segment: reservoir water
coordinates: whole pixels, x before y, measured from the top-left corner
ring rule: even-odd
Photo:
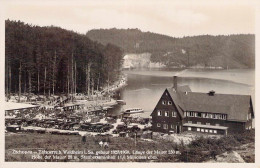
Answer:
[[[242,69],[230,70],[200,70],[190,69],[186,70],[166,69],[155,69],[151,70],[138,70],[124,71],[125,74],[127,74],[128,82],[127,80],[128,85],[120,91],[120,99],[126,100],[126,104],[120,108],[116,108],[113,113],[120,113],[120,111],[129,108],[134,108],[136,107],[141,108],[145,111],[141,116],[147,117],[150,115],[157,103],[163,92],[165,88],[173,86],[173,76],[176,75],[178,76],[178,85],[189,85],[193,92],[203,92],[207,93],[208,91],[213,90],[217,93],[229,94],[250,95],[252,96],[253,104],[254,107],[254,96],[255,88],[254,83],[255,79],[255,70]]]

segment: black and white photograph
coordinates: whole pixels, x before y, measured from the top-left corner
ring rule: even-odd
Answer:
[[[46,1],[12,1],[2,0],[2,16],[4,28],[3,41],[3,71],[2,78],[4,88],[1,105],[3,109],[3,159],[5,163],[20,162],[69,162],[158,163],[256,163],[255,153],[256,147],[255,119],[256,113],[256,76],[256,3],[244,1],[240,3],[219,1],[196,3],[192,1],[121,1],[117,0],[107,1],[66,1],[62,0]]]

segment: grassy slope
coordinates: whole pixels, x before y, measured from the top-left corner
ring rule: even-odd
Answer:
[[[29,133],[24,134],[20,132],[19,134],[5,135],[6,144],[5,142],[6,156],[6,161],[33,161],[30,155],[16,155],[10,154],[11,149],[39,149],[39,148],[47,150],[67,150],[65,149],[74,150],[79,150],[90,149],[94,151],[103,149],[98,145],[99,140],[104,140],[109,142],[109,148],[106,150],[129,150],[131,151],[136,149],[141,150],[168,150],[173,149],[177,146],[173,143],[168,141],[159,141],[155,142],[141,141],[139,138],[137,141],[136,148],[135,146],[134,139],[130,138],[126,138],[118,137],[114,138],[112,137],[108,138],[100,137],[93,137],[89,136],[86,138],[86,142],[82,142],[82,136],[60,135],[43,134]],[[168,156],[164,155],[160,155],[157,161],[175,161],[175,155]],[[140,160],[126,160],[129,161],[142,161]],[[114,160],[117,161],[127,161],[125,160]],[[66,161],[65,159],[60,161]],[[101,161],[106,161],[105,159]]]
[[[193,141],[188,146],[177,145],[173,142],[165,140],[159,139],[150,142],[138,139],[135,147],[134,139],[130,138],[116,137],[97,137],[87,136],[86,142],[82,142],[82,136],[62,135],[41,134],[31,133],[21,133],[15,134],[7,133],[5,137],[5,147],[6,161],[33,161],[30,155],[14,155],[10,153],[11,149],[21,149],[25,150],[32,149],[59,150],[83,150],[89,149],[94,151],[103,150],[98,144],[100,140],[109,142],[109,148],[105,150],[129,150],[129,151],[136,150],[145,151],[150,150],[154,151],[155,150],[165,151],[172,150],[179,150],[182,155],[156,155],[157,159],[153,161],[162,162],[203,162],[214,158],[221,153],[232,151],[237,151],[243,158],[247,162],[255,162],[255,157],[254,152],[255,134],[254,130],[240,134],[232,135],[218,139],[203,138],[203,137]],[[122,159],[120,160],[101,160],[104,161],[140,161],[144,162],[149,160]],[[101,161],[99,160],[78,160],[81,161]],[[67,160],[57,160],[60,161],[69,161]],[[36,160],[40,162],[44,160]],[[58,161],[56,160],[48,160],[51,161]]]

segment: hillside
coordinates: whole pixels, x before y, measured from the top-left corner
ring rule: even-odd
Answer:
[[[100,88],[106,84],[107,86],[107,81],[111,82],[116,81],[120,74],[122,59],[122,52],[119,47],[109,44],[105,46],[91,40],[85,35],[80,34],[57,27],[52,26],[44,27],[35,26],[24,23],[20,21],[14,21],[6,20],[5,25],[5,52],[6,92],[15,93],[19,90],[23,93],[67,93],[71,92],[75,89],[77,93],[84,93],[88,91],[92,88]]]
[[[91,30],[86,34],[91,40],[97,41],[105,45],[109,43],[116,45],[122,48],[125,53],[151,53],[151,61],[163,63],[169,67],[211,67],[209,66],[227,68],[254,68],[255,56],[255,36],[250,34],[232,35],[225,36],[223,35],[216,36],[206,35],[178,38],[174,38],[169,36],[148,32],[143,32],[138,29],[97,29]]]

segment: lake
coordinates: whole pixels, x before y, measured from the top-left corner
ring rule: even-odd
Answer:
[[[122,108],[116,108],[113,113],[120,113],[120,111],[125,109],[130,108],[138,107],[144,109],[145,113],[141,116],[147,117],[150,115],[160,98],[165,88],[173,86],[173,76],[176,75],[178,76],[178,85],[189,85],[193,92],[207,92],[213,89],[216,93],[233,94],[248,95],[252,95],[253,103],[254,105],[254,95],[255,89],[254,85],[255,81],[255,70],[242,69],[228,70],[208,70],[202,69],[198,70],[194,69],[183,70],[169,69],[153,69],[151,70],[138,70],[124,71],[125,74],[127,74],[128,82],[127,80],[128,85],[120,91],[120,99],[126,100],[126,105],[122,106]]]

